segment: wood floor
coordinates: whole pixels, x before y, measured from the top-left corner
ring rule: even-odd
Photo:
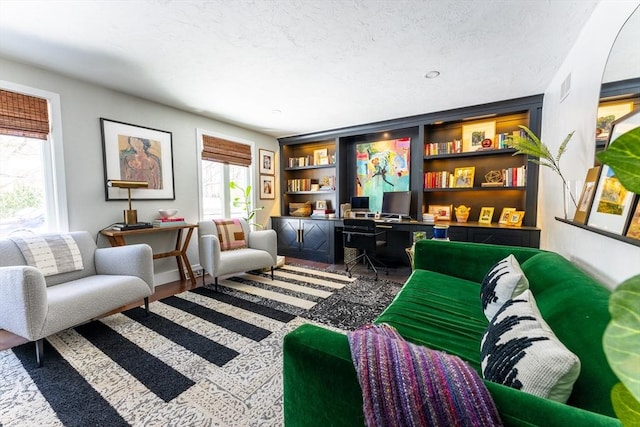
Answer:
[[[156,286],[154,294],[149,297],[150,302],[158,300],[202,286],[203,282],[202,277],[198,277],[195,287],[190,281],[178,281]],[[307,266],[333,272],[344,272],[345,268],[344,264],[330,264],[287,257],[287,263]],[[389,268],[389,272],[387,276],[384,269],[379,269],[379,278],[392,280],[398,282],[405,282],[411,273],[411,268],[403,266],[396,268]],[[0,351],[28,342],[28,340],[4,330],[0,329]],[[374,274],[373,270],[369,270],[365,266],[359,265],[354,275],[373,278]],[[104,317],[142,305],[144,301],[137,301],[101,316]],[[205,278],[206,283],[211,283],[213,280],[208,274]]]

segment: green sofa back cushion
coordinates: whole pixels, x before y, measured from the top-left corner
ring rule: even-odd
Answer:
[[[567,403],[604,414],[614,416],[609,393],[603,394],[603,390],[610,390],[618,380],[610,368],[603,351],[602,338],[610,317],[608,310],[608,300],[611,292],[595,280],[560,255],[548,252],[542,252],[521,263],[522,269],[527,277],[542,316],[565,346],[580,358],[582,366],[581,373],[574,386],[574,390]]]

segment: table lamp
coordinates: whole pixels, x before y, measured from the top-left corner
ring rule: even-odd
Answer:
[[[107,180],[107,186],[111,187],[122,188],[126,188],[128,192],[128,210],[124,210],[124,220],[125,224],[130,225],[137,223],[137,210],[133,210],[131,204],[131,188],[148,188],[148,182],[144,181],[111,180]]]

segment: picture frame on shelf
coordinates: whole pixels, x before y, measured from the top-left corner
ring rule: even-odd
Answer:
[[[462,126],[462,152],[473,152],[481,150],[488,147],[483,146],[483,142],[487,139],[491,140],[491,146],[492,148],[495,141],[496,120],[492,121],[479,122],[466,124]]]
[[[489,225],[491,224],[494,212],[495,207],[482,207],[480,213],[480,215],[478,221],[479,224],[484,224]]]
[[[452,218],[452,209],[453,211],[452,205],[428,205],[428,209],[427,213],[433,215],[434,215],[435,220],[446,220],[450,221]]]
[[[636,199],[636,205],[632,215],[631,215],[625,236],[633,239],[640,240],[640,195]]]
[[[275,152],[269,150],[263,149],[259,149],[259,173],[269,175],[275,175]]]
[[[318,210],[326,210],[327,208],[327,201],[325,200],[317,200],[315,203],[315,209]]]
[[[146,181],[149,187],[131,189],[131,200],[175,200],[172,146],[172,132],[106,119],[100,117],[101,134],[102,138],[105,196],[105,201],[120,200],[129,200],[129,194],[127,189],[108,186],[106,180]]]
[[[595,188],[595,192],[593,200],[587,220],[587,226],[610,232],[615,234],[622,235],[630,213],[633,202],[634,194],[623,187],[615,175],[612,169],[607,165],[603,165],[600,170],[598,181]]]
[[[595,192],[595,188],[598,178],[600,167],[596,166],[588,170],[583,186],[583,188],[578,202],[576,211],[574,215],[573,221],[577,223],[584,224],[586,223],[587,217],[592,204]]]
[[[598,107],[597,114],[596,141],[607,143],[609,138],[613,122],[618,119],[633,111],[633,101],[623,101],[625,102],[608,103]]]
[[[472,188],[474,184],[475,167],[461,167],[454,169],[454,188]]]
[[[316,165],[328,165],[329,163],[328,150],[329,149],[325,148],[324,149],[320,149],[314,150],[313,164]]]
[[[260,175],[260,184],[259,182],[260,190],[260,194],[259,198],[262,200],[275,199],[275,177],[267,175]]]
[[[520,227],[522,224],[523,219],[525,214],[525,211],[519,211],[515,210],[517,211],[511,211],[508,216],[507,223],[508,226]]]
[[[511,207],[504,207],[501,212],[498,222],[500,224],[504,224],[504,225],[508,224],[509,217],[511,212],[515,211],[518,209]]]

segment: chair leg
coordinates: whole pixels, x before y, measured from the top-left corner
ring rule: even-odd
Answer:
[[[205,276],[206,272],[203,268],[202,275],[202,285],[204,288],[205,284]]]
[[[42,338],[40,339],[35,341],[36,357],[37,366],[38,368],[42,367],[43,363],[44,351],[44,339]]]
[[[362,259],[364,263],[366,252],[363,252],[363,253],[359,255],[355,258],[345,263],[345,271],[348,273],[348,277],[351,278],[352,276],[352,272],[355,268],[360,260]]]
[[[149,303],[149,299],[150,298],[146,297],[144,299],[145,312],[147,317],[150,316]]]
[[[274,280],[274,268],[275,267],[271,266],[271,279]]]
[[[214,286],[216,293],[218,290],[218,277],[215,277],[214,280]]]

